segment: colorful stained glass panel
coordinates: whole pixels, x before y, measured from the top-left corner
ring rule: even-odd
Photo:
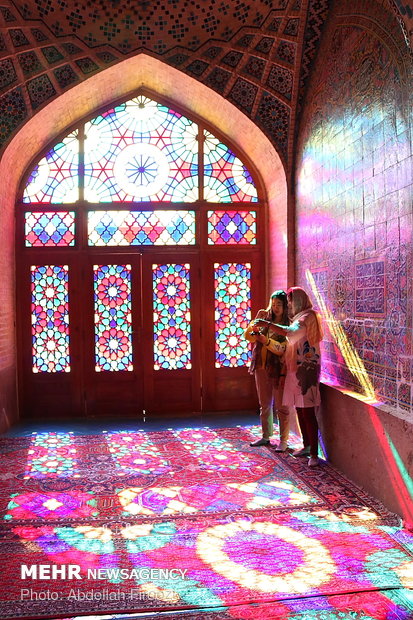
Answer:
[[[70,134],[52,148],[40,162],[32,170],[25,188],[23,196],[23,203],[75,203],[79,198],[78,180],[79,164],[79,151],[78,132],[76,131]]]
[[[237,156],[224,144],[209,132],[205,130],[204,147],[204,199],[209,202],[227,203],[230,202],[258,202],[257,191],[250,173],[247,168]]]
[[[90,211],[88,217],[88,245],[93,246],[120,246],[143,245],[195,245],[195,211],[153,211]]]
[[[75,235],[75,216],[74,212],[47,212],[43,213],[35,212],[25,212],[25,243],[26,247],[65,247],[74,245]]]
[[[94,265],[94,272],[95,331],[95,353],[96,371],[133,371],[132,354],[131,298],[131,265]]]
[[[69,341],[68,277],[68,265],[48,265],[46,266],[31,266],[32,322],[32,372],[37,373],[43,373],[70,372]]]
[[[215,364],[216,368],[225,367],[236,367],[248,365],[249,360],[249,350],[248,343],[243,335],[251,319],[251,266],[248,262],[244,264],[234,263],[214,264],[215,302]]]
[[[235,244],[251,245],[256,244],[256,211],[208,211],[208,245]]]
[[[95,118],[85,125],[85,199],[94,203],[108,202],[141,201],[191,202],[198,199],[198,156],[197,125],[182,115],[165,106],[143,96],[139,96]]]
[[[190,266],[186,264],[154,264],[153,268],[153,297],[154,349],[154,370],[165,369],[169,370],[176,369],[191,369],[191,329],[190,288]]]

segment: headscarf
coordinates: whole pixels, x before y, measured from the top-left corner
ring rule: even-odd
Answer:
[[[312,347],[323,339],[323,334],[320,315],[314,311],[312,303],[307,293],[300,287],[290,287],[287,292],[287,296],[291,297],[294,312],[295,312],[292,322],[303,317],[306,326],[308,342]]]

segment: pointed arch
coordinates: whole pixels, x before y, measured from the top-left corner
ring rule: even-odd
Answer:
[[[239,110],[220,95],[189,76],[146,54],[140,54],[89,78],[57,98],[29,120],[6,148],[0,162],[0,178],[5,179],[0,189],[0,228],[2,232],[2,244],[0,248],[0,262],[3,266],[3,287],[1,303],[3,314],[2,350],[6,352],[0,363],[0,370],[15,368],[14,297],[14,211],[16,195],[23,174],[36,155],[56,136],[62,133],[86,116],[118,99],[131,95],[141,87],[146,88],[171,101],[175,101],[191,113],[213,126],[236,148],[247,155],[248,159],[254,163],[261,179],[268,207],[268,232],[267,243],[268,289],[286,286],[287,276],[287,187],[286,176],[281,159],[272,144],[259,128]],[[12,369],[10,377],[15,376]]]

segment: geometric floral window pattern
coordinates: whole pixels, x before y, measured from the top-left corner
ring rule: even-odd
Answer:
[[[218,139],[209,132],[205,130],[204,149],[204,198],[209,202],[257,202],[257,192],[250,174],[242,161],[237,158],[233,152]]]
[[[32,369],[33,373],[45,372],[70,372],[69,340],[68,291],[68,265],[47,265],[45,266],[31,266],[32,316]]]
[[[182,211],[159,210],[155,211],[90,211],[88,215],[88,246],[125,246],[148,245],[195,245],[195,213],[191,211]]]
[[[191,319],[190,270],[189,264],[156,264],[152,266],[153,272],[154,352],[154,369],[191,369]]]
[[[256,244],[256,211],[232,211],[228,210],[222,211],[208,211],[208,245],[221,244],[248,244],[252,245]]]
[[[249,351],[248,342],[242,336],[251,319],[251,266],[248,262],[244,264],[228,263],[217,263],[214,265],[215,275],[215,363],[216,368],[225,367],[234,367],[247,365],[249,361]]]
[[[75,212],[47,212],[41,213],[37,212],[27,212],[25,215],[25,243],[26,247],[65,247],[74,245],[75,235]]]
[[[142,96],[131,100],[100,116],[85,125],[85,199],[91,202],[169,201],[174,202],[192,202],[198,198],[198,186],[197,125],[185,117],[164,106]]]
[[[258,203],[257,190],[249,170],[230,148],[208,130],[166,105],[140,95],[109,109],[77,127],[52,147],[30,171],[23,193],[25,247],[34,250],[66,249],[70,252],[107,248],[157,246],[161,247],[222,246],[256,246],[258,208],[250,210],[251,203]],[[94,296],[95,371],[133,371],[131,265],[125,264],[94,265],[94,287],[90,294]],[[153,369],[191,369],[191,297],[189,264],[177,263],[153,264]],[[67,265],[32,266],[32,372],[69,372],[69,275]],[[250,285],[251,273],[250,264],[222,263],[215,265],[216,367],[241,367],[248,363],[249,350],[243,334],[251,315]]]
[[[131,265],[94,265],[95,312],[95,368],[96,372],[105,371],[133,371],[132,356],[131,296]]]
[[[76,202],[79,198],[79,146],[78,131],[71,133],[52,148],[40,162],[34,167],[29,176],[22,202],[29,203],[51,203],[56,204]]]
[[[201,199],[200,188],[203,188],[203,199],[209,202],[223,203],[238,202],[257,202],[257,191],[249,171],[232,150],[207,130],[200,132],[197,124],[169,107],[143,96],[138,96],[111,109],[89,121],[55,145],[31,171],[24,191],[23,202],[34,204],[45,203],[60,204],[75,203],[79,200],[95,203],[166,202],[193,203]],[[198,156],[203,149],[203,160]]]

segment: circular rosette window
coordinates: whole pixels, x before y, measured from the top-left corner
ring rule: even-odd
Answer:
[[[141,198],[156,195],[165,185],[169,176],[170,168],[167,158],[163,152],[155,145],[146,143],[135,143],[124,148],[117,157],[114,164],[114,174],[117,182],[127,195],[136,198]]]

